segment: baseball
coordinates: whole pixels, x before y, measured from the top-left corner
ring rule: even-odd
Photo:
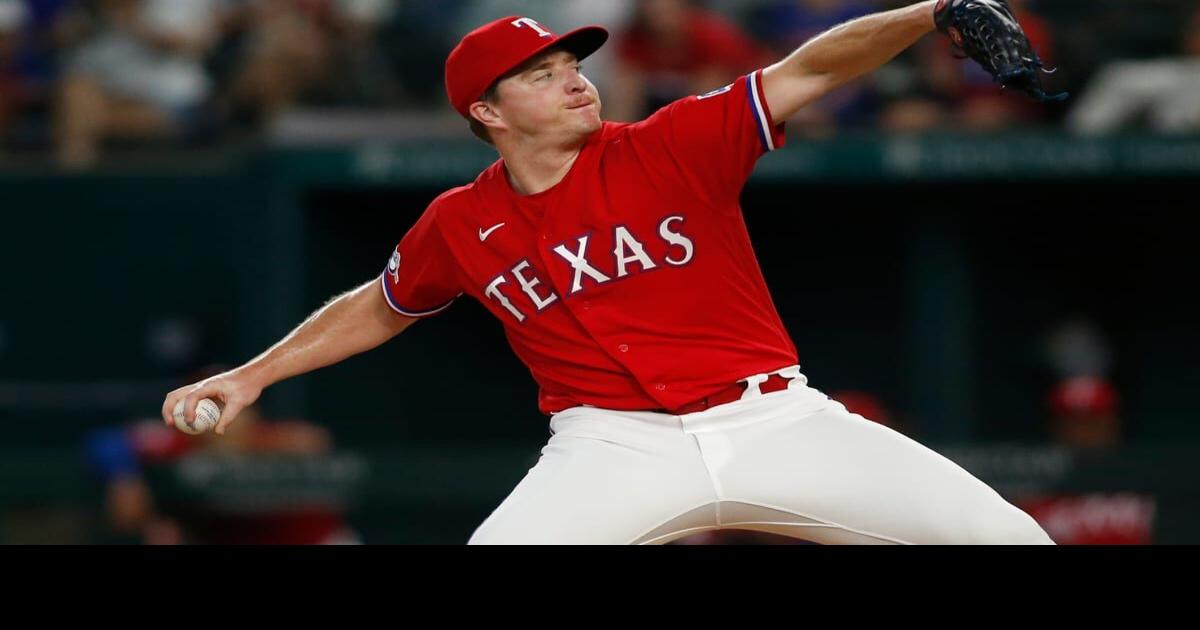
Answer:
[[[173,418],[175,427],[185,433],[196,435],[209,431],[216,427],[220,418],[220,410],[217,404],[209,398],[201,399],[196,408],[194,423],[190,425],[185,422],[184,401],[180,400],[173,409]]]

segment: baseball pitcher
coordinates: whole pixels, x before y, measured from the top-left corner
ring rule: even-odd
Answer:
[[[680,99],[635,124],[602,121],[602,100],[579,63],[605,43],[609,33],[594,25],[560,35],[533,18],[510,16],[482,26],[464,37],[445,62],[448,99],[477,136],[496,147],[501,157],[472,182],[439,195],[399,242],[379,277],[331,301],[273,347],[237,369],[169,393],[163,405],[164,423],[180,399],[190,420],[200,399],[213,396],[224,404],[219,434],[269,385],[374,348],[465,295],[479,302],[502,323],[511,346],[539,386],[538,408],[550,418],[551,436],[536,465],[472,536],[470,543],[663,543],[700,531],[729,528],[765,531],[822,543],[1051,543],[1036,522],[956,464],[897,432],[862,418],[810,386],[764,281],[743,221],[738,196],[760,156],[785,144],[783,121],[837,87],[882,65],[937,27],[1004,84],[1042,98],[1037,60],[1003,0],[933,0],[852,20],[809,41],[787,57],[711,93]]]

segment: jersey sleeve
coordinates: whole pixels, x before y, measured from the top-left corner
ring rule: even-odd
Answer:
[[[435,202],[422,215],[406,234],[394,250],[380,278],[383,293],[390,307],[399,314],[409,317],[420,318],[434,315],[448,308],[463,292],[459,278],[457,262],[437,227]]]
[[[671,103],[636,125],[638,134],[645,140],[660,146],[674,166],[680,170],[689,187],[703,191],[713,201],[736,200],[760,156],[785,145],[784,124],[773,121],[763,93],[762,69],[738,79],[728,86],[700,96],[690,96]]]

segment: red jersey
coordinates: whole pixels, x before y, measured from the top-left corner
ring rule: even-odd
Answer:
[[[774,125],[763,96],[761,70],[717,91],[678,100],[638,123],[606,123],[587,140],[569,173],[555,187],[527,197],[512,190],[503,160],[497,161],[469,185],[450,190],[435,199],[397,246],[380,281],[388,303],[399,313],[412,317],[433,316],[464,293],[479,301],[502,322],[511,347],[539,385],[539,408],[546,414],[581,405],[622,410],[674,408],[715,393],[747,375],[774,371],[798,363],[795,348],[774,306],[760,270],[741,215],[739,195],[759,156],[784,144],[783,124]]]

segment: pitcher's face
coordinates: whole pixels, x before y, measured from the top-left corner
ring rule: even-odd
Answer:
[[[526,63],[518,73],[503,80],[497,86],[498,102],[495,106],[507,126],[523,137],[560,137],[566,139],[584,138],[601,128],[601,102],[596,88],[582,73],[582,68],[573,53],[552,49]]]

